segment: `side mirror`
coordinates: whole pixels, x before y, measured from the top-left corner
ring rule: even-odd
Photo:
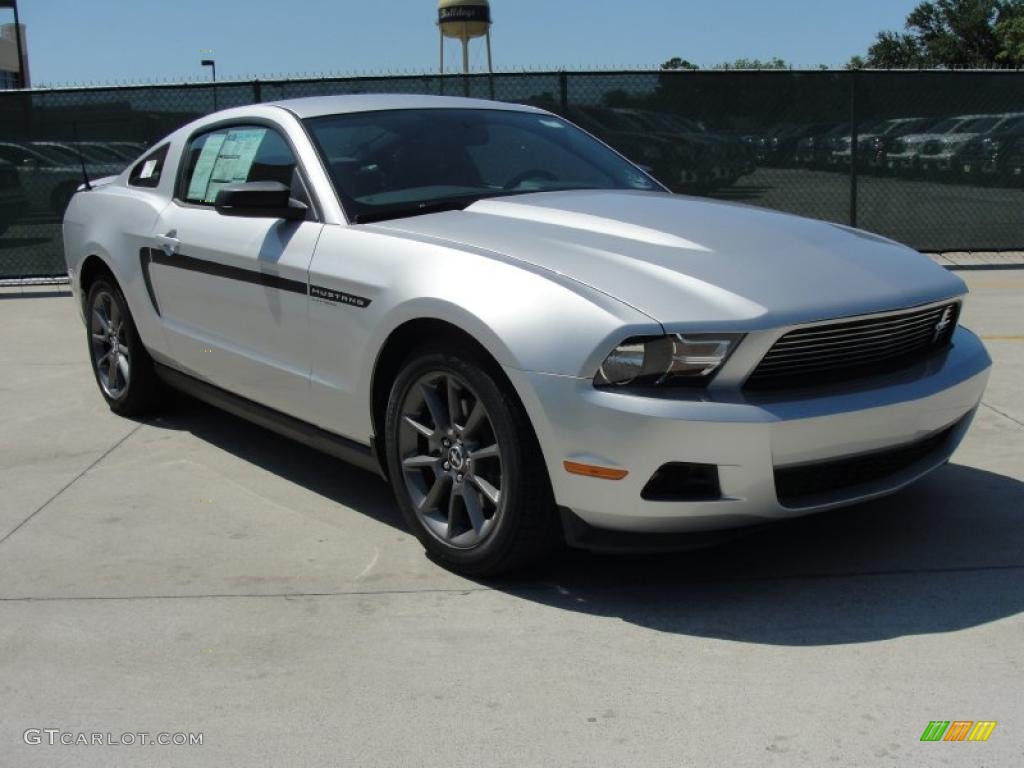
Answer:
[[[228,216],[270,218],[293,220],[305,219],[307,212],[307,206],[301,202],[292,198],[289,187],[277,181],[236,183],[226,186],[219,191],[215,200],[215,208],[218,213]]]

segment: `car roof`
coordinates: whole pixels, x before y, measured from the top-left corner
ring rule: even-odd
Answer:
[[[268,102],[271,105],[286,109],[301,119],[335,114],[374,111],[414,109],[483,109],[545,113],[545,110],[529,106],[479,99],[443,96],[396,94],[355,94],[351,95],[317,96]]]

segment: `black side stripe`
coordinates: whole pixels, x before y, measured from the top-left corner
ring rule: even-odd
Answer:
[[[222,264],[180,254],[168,255],[160,249],[152,248],[142,248],[140,254],[143,277],[151,300],[158,315],[161,313],[158,307],[149,272],[149,265],[153,263],[228,279],[240,281],[304,295],[308,295],[315,299],[332,304],[343,304],[363,309],[370,305],[371,299],[316,285],[308,285],[304,282],[262,272]]]
[[[145,286],[153,307],[158,317],[162,315],[156,298],[151,279],[150,272],[150,264],[152,260],[152,249],[143,247],[140,251],[140,256],[141,270]]]
[[[307,295],[307,286],[305,282],[290,279],[262,272],[222,264],[177,253],[169,257],[163,250],[152,248],[150,252],[152,262],[158,264],[228,279],[260,285],[280,290]]]

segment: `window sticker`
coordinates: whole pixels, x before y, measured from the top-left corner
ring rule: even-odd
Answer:
[[[227,133],[214,163],[205,194],[205,200],[214,201],[219,190],[230,184],[246,181],[261,143],[268,130],[264,128],[233,129]]]
[[[156,169],[159,160],[155,158],[145,161],[144,163],[139,176],[140,179],[148,179],[152,178]]]
[[[224,133],[209,134],[204,143],[192,175],[187,192],[187,200],[203,202],[207,201],[207,192],[212,172],[218,155],[226,137]]]

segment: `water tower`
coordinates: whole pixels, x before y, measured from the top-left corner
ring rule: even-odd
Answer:
[[[488,69],[492,73],[490,29],[491,24],[489,0],[438,0],[438,25],[440,33],[440,72],[444,73],[444,42],[446,37],[460,40],[462,44],[463,58],[463,74],[469,74],[469,43],[472,38],[486,37]]]

